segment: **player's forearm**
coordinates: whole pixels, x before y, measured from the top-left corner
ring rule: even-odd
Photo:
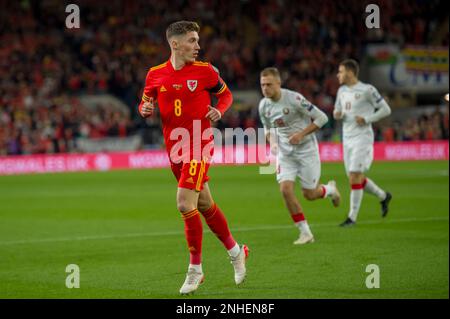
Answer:
[[[312,113],[310,113],[313,119],[313,123],[319,128],[323,127],[328,121],[328,116],[322,111],[316,107],[310,112]]]
[[[222,116],[231,106],[233,101],[233,97],[231,92],[227,87],[223,92],[217,95],[218,101],[217,105],[215,107],[221,114]]]
[[[270,144],[270,145],[277,144],[276,140],[274,135],[270,134],[270,132],[268,132],[265,134],[266,140],[266,142]]]
[[[266,133],[265,136],[266,142],[270,144],[270,133]]]
[[[381,107],[374,113],[364,118],[365,122],[369,124],[369,123],[373,123],[378,121],[385,117],[389,116],[391,114],[391,110],[388,104],[384,101],[381,102]]]
[[[302,137],[302,138],[319,130],[321,128],[318,126],[313,122],[314,123],[309,124],[305,129],[297,133]]]

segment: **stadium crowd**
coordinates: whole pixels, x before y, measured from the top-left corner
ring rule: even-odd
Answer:
[[[166,26],[173,21],[182,19],[198,21],[202,28],[201,33],[202,60],[213,62],[231,89],[259,89],[259,71],[264,66],[276,66],[283,71],[284,85],[300,92],[330,115],[338,85],[335,74],[337,65],[344,57],[361,57],[364,44],[369,41],[394,41],[399,43],[418,44],[437,43],[433,33],[446,16],[446,10],[439,10],[444,1],[378,1],[382,14],[383,28],[376,32],[368,31],[364,24],[365,7],[370,1],[348,0],[336,2],[321,0],[289,1],[223,1],[200,0],[196,1],[97,1],[77,1],[81,11],[81,28],[68,30],[65,26],[66,13],[59,1],[1,1],[0,24],[0,155],[76,151],[75,137],[125,136],[144,131],[145,121],[139,118],[136,111],[148,67],[159,63],[170,53],[164,36]],[[379,140],[448,139],[448,112],[443,114],[410,119],[377,129]],[[81,104],[78,94],[110,93],[119,98],[129,107],[131,112],[112,111],[107,104],[93,109]],[[259,127],[259,121],[255,110],[232,110],[223,119],[220,127]],[[331,120],[323,139],[332,139],[334,124]],[[448,33],[438,44],[448,46]],[[152,123],[151,130],[159,130],[158,124]],[[442,12],[437,16],[429,13]]]

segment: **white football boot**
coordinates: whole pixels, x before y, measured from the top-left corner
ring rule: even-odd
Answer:
[[[235,257],[230,257],[231,261],[232,266],[233,264],[235,274],[234,275],[235,283],[238,285],[245,281],[246,273],[246,268],[245,264],[249,253],[249,249],[246,245],[242,245],[239,254]]]
[[[194,292],[204,280],[204,274],[200,272],[198,272],[193,269],[189,269],[184,283],[183,284],[180,290],[180,294],[184,295],[189,294]]]
[[[301,233],[298,239],[295,241],[294,242],[295,245],[300,245],[309,243],[313,243],[314,241],[314,237],[311,232],[301,232]]]
[[[333,194],[331,197],[332,202],[334,206],[334,207],[338,207],[340,205],[341,197],[341,196],[334,180],[330,181],[329,181],[327,185],[332,187],[334,190]]]

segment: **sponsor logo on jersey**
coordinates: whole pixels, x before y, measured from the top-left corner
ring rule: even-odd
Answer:
[[[283,112],[285,115],[289,114],[289,109],[287,108],[285,108],[284,107]]]
[[[359,93],[355,93],[355,99],[359,99],[361,96]]]
[[[182,84],[173,84],[173,88],[176,90],[180,90],[182,88]]]
[[[189,90],[192,92],[197,88],[198,81],[196,80],[187,80],[187,85]]]
[[[164,86],[163,84],[160,89],[160,92],[166,92],[167,90]]]
[[[192,183],[193,185],[194,182],[192,177],[191,177],[187,179],[186,180],[187,183]]]

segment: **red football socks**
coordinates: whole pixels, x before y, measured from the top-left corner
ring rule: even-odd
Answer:
[[[208,210],[201,212],[205,219],[207,224],[212,231],[219,239],[224,245],[227,250],[229,250],[235,246],[236,242],[231,234],[225,217],[223,213],[218,206],[214,203]]]
[[[297,223],[305,220],[305,217],[303,213],[298,213],[296,214],[291,214],[291,218],[293,219],[294,223]]]
[[[190,264],[196,265],[201,264],[202,238],[203,232],[203,228],[201,220],[198,209],[193,210],[185,213],[182,213],[182,217],[184,221],[185,225],[185,235],[190,253]]]

